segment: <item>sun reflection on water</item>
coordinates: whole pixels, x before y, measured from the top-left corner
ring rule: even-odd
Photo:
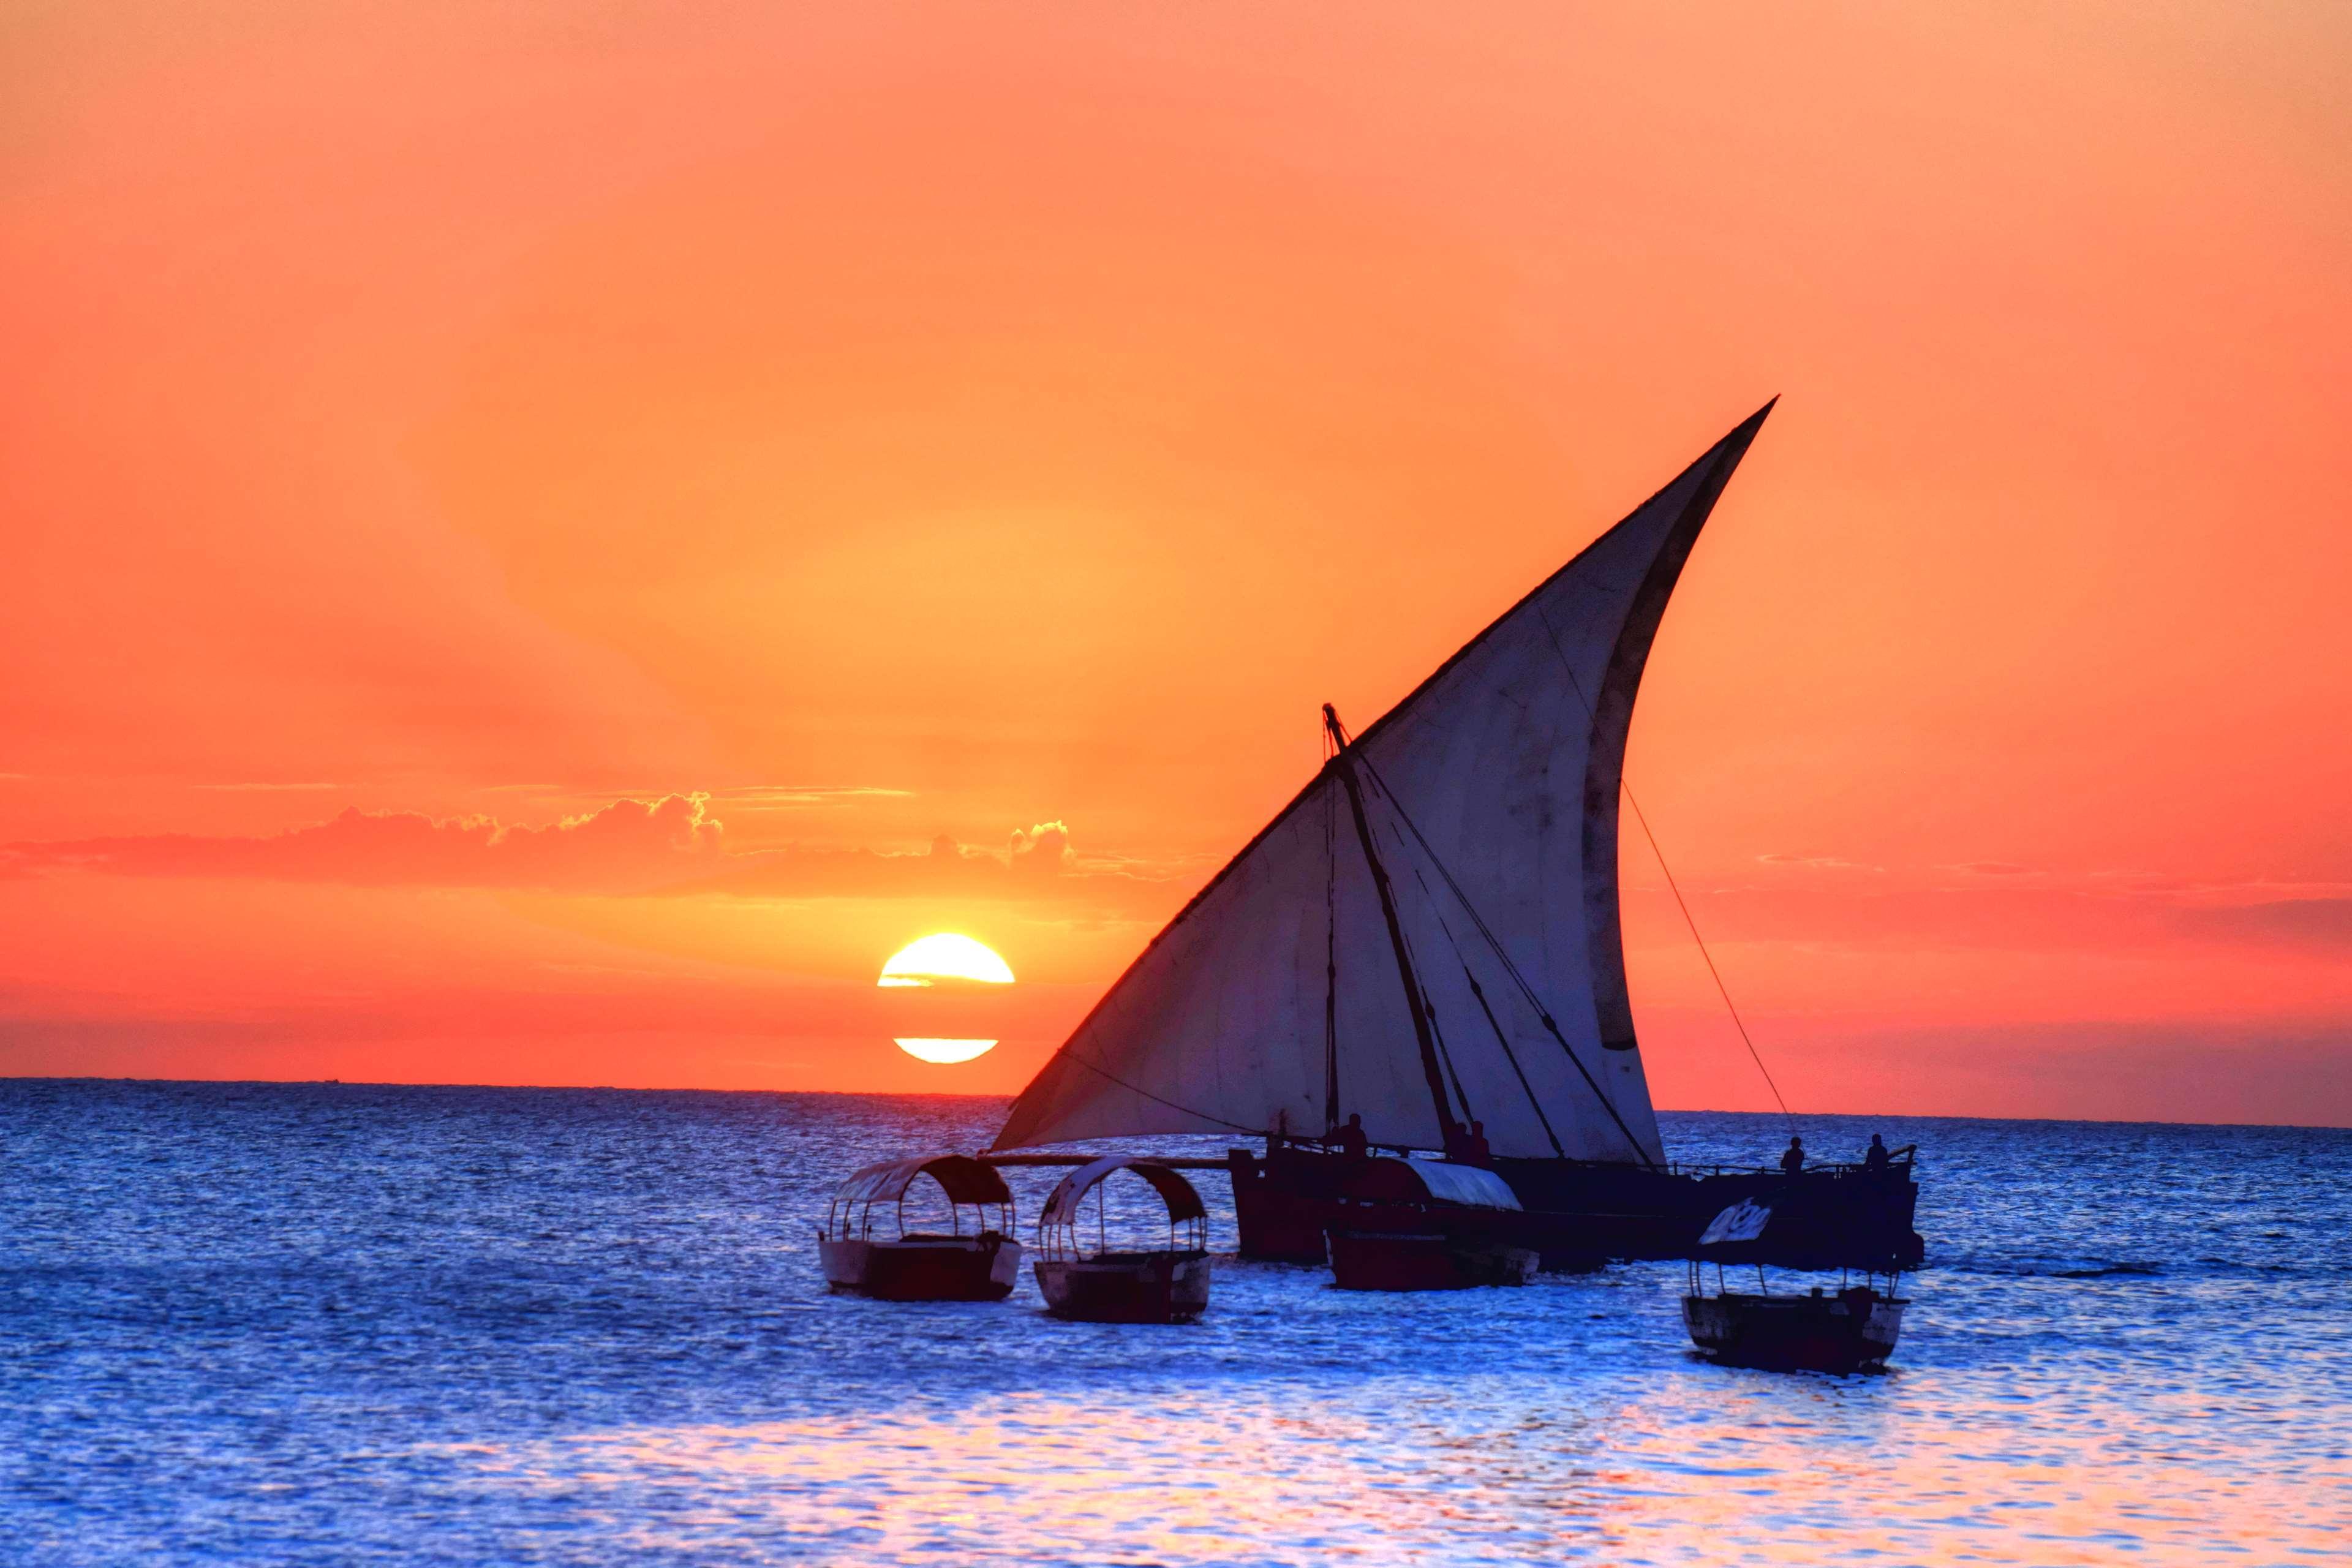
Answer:
[[[1530,1406],[1505,1378],[1481,1378],[1450,1399],[1418,1392],[1389,1405],[1377,1381],[1348,1405],[1309,1394],[1296,1410],[1201,1391],[1119,1402],[1035,1393],[991,1396],[968,1410],[908,1410],[838,1419],[597,1433],[463,1456],[476,1486],[606,1493],[601,1515],[661,1524],[639,1544],[679,1552],[740,1549],[875,1563],[983,1560],[1085,1563],[1712,1561],[1798,1564],[1875,1559],[1920,1563],[2100,1563],[2144,1554],[2173,1562],[2262,1541],[2293,1553],[2342,1550],[2342,1523],[2315,1516],[2312,1489],[2137,1458],[2112,1468],[2021,1451],[1984,1452],[1965,1429],[1909,1426],[1882,1447],[1846,1385],[1822,1379],[1815,1400],[1727,1382],[1705,1405],[1554,1415]]]

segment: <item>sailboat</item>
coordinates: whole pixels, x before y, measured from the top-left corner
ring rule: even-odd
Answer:
[[[1767,404],[1471,640],[1382,718],[1353,734],[1327,705],[1325,765],[1151,941],[1018,1097],[992,1150],[1156,1135],[1213,1132],[1264,1140],[1265,1152],[1229,1152],[1242,1256],[1320,1263],[1342,1191],[1368,1145],[1492,1169],[1517,1194],[1549,1266],[1610,1257],[1683,1257],[1709,1219],[1732,1203],[1789,1184],[1780,1171],[1689,1170],[1669,1164],[1643,1070],[1623,964],[1618,871],[1622,773],[1639,682],[1668,600],[1701,530],[1773,405]],[[1785,1205],[1792,1249],[1916,1251],[1908,1165]]]

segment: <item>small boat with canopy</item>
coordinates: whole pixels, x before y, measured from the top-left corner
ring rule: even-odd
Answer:
[[[1208,1305],[1212,1269],[1206,1248],[1206,1214],[1200,1194],[1182,1174],[1165,1165],[1137,1157],[1106,1156],[1074,1170],[1055,1187],[1039,1215],[1034,1273],[1051,1315],[1076,1321],[1149,1323],[1190,1321]],[[1164,1246],[1136,1245],[1163,1240],[1150,1223],[1123,1213],[1114,1220],[1108,1205],[1109,1177],[1129,1171],[1156,1194],[1165,1213]],[[1092,1196],[1092,1226],[1086,1225],[1088,1196]]]
[[[1480,1286],[1525,1284],[1537,1269],[1540,1254],[1527,1233],[1527,1217],[1513,1189],[1491,1170],[1438,1161],[1377,1157],[1363,1159],[1344,1181],[1327,1239],[1334,1281],[1340,1289],[1392,1291],[1455,1289]]]
[[[1689,1289],[1682,1302],[1685,1324],[1695,1345],[1722,1364],[1765,1369],[1845,1373],[1882,1364],[1895,1351],[1906,1301],[1895,1294],[1900,1279],[1896,1258],[1877,1257],[1840,1270],[1839,1287],[1832,1291],[1822,1285],[1774,1293],[1769,1288],[1763,1259],[1770,1256],[1775,1208],[1769,1200],[1749,1199],[1721,1211],[1704,1232],[1689,1263]],[[1758,1288],[1753,1293],[1728,1289],[1725,1269],[1754,1265]],[[1714,1268],[1714,1293],[1706,1292],[1706,1269]]]
[[[825,1279],[832,1288],[892,1301],[999,1300],[1008,1296],[1017,1278],[1022,1248],[1016,1237],[1012,1193],[999,1171],[971,1155],[948,1154],[876,1163],[856,1171],[836,1190],[817,1238]]]

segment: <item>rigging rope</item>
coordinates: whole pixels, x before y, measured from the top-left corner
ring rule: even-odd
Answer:
[[[1066,1046],[1055,1059],[1066,1058],[1118,1086],[1165,1107],[1250,1136],[1263,1136],[1263,1131],[1181,1104],[1130,1083],[1107,1069],[1069,1050]]]
[[[1557,1023],[1511,957],[1388,785],[1368,756],[1361,758],[1365,771],[1440,874],[1529,1005],[1606,1110],[1639,1161],[1646,1164],[1656,1164],[1630,1129],[1611,1099],[1562,1034]]]
[[[1495,1034],[1497,1042],[1522,1089],[1556,1155],[1565,1159],[1565,1151],[1492,1007],[1474,973],[1467,958],[1418,865],[1412,868],[1439,921],[1442,931],[1461,963],[1466,984]]]
[[[1794,1136],[1798,1124],[1764,1062],[1738,1010],[1656,839],[1620,768],[1619,787],[1641,827],[1736,1028]],[[1593,705],[1586,696],[1573,665],[1559,644],[1558,633],[1539,608],[1537,616],[1589,721],[1598,719]]]
[[[1410,935],[1400,926],[1396,937],[1404,949],[1407,961],[1405,984],[1414,986],[1420,994],[1423,1014],[1428,1023],[1432,1040],[1454,1093],[1462,1109],[1462,1121],[1465,1125],[1476,1118],[1446,1042],[1439,1017],[1427,988],[1420,980],[1420,964],[1414,956]],[[1391,826],[1391,837],[1397,839],[1401,848],[1407,847]]]
[[[1794,1137],[1797,1132],[1797,1122],[1753,1042],[1665,859],[1635,796],[1621,776],[1621,788],[1639,824],[1739,1036],[1761,1074]]]

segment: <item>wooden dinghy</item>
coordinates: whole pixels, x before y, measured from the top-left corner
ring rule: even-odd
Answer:
[[[1395,1291],[1439,1290],[1526,1283],[1538,1268],[1539,1253],[1526,1232],[1527,1217],[1510,1186],[1494,1173],[1480,1167],[1441,1162],[1381,1157],[1363,1159],[1345,1180],[1326,1239],[1335,1282],[1340,1289]]]
[[[1038,1220],[1034,1272],[1051,1316],[1076,1321],[1145,1323],[1188,1322],[1207,1309],[1212,1265],[1207,1253],[1205,1208],[1196,1189],[1177,1171],[1146,1159],[1107,1155],[1072,1172],[1051,1193]],[[1112,1246],[1106,1180],[1121,1170],[1132,1171],[1157,1194],[1166,1210],[1166,1246],[1150,1249]],[[1084,1236],[1080,1220],[1088,1194],[1095,1195],[1093,1237]]]
[[[1020,1258],[1011,1192],[998,1171],[971,1156],[950,1154],[886,1163],[864,1167],[849,1176],[832,1199],[818,1240],[823,1270],[831,1288],[892,1301],[999,1300],[1009,1294],[1017,1278]],[[945,1228],[910,1229],[907,1201],[911,1188],[919,1194],[918,1222],[940,1205],[915,1184],[926,1178],[944,1197]]]
[[[1762,1257],[1773,1216],[1772,1205],[1752,1199],[1726,1209],[1708,1226],[1690,1263],[1689,1289],[1682,1302],[1685,1325],[1696,1346],[1723,1364],[1766,1369],[1848,1373],[1882,1365],[1895,1350],[1906,1301],[1895,1293],[1900,1279],[1890,1265],[1863,1268],[1859,1283],[1844,1269],[1834,1291],[1818,1284],[1798,1291],[1772,1292],[1762,1262],[1755,1262],[1758,1289],[1753,1293],[1726,1289],[1724,1268]],[[1705,1289],[1705,1268],[1714,1265],[1716,1291]]]

